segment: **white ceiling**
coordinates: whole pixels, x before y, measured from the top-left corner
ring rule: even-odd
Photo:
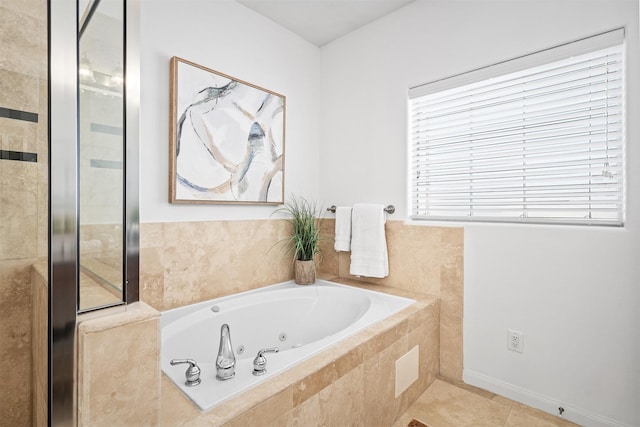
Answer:
[[[415,0],[236,0],[240,3],[288,29],[317,46],[321,46],[356,29],[380,18],[414,1]]]

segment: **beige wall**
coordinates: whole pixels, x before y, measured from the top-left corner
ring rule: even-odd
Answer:
[[[0,426],[32,426],[31,289],[31,266],[38,258],[47,256],[47,65],[46,60],[47,17],[45,0],[0,1],[0,15],[2,19],[0,30],[0,108],[38,114],[38,122],[0,117],[0,150],[37,153],[37,162],[0,159],[0,301],[0,385]]]

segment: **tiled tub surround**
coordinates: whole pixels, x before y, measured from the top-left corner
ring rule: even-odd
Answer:
[[[200,412],[164,374],[161,386],[161,426],[235,426],[258,425],[264,426],[377,425],[391,425],[435,379],[439,370],[439,332],[438,327],[440,303],[437,297],[388,287],[335,278],[334,281],[417,300],[411,306],[330,347],[321,353],[307,360],[205,413]],[[395,399],[395,361],[415,347],[419,345],[419,378]]]
[[[159,426],[160,402],[160,348],[159,327],[160,315],[158,311],[141,302],[88,313],[79,316],[77,330],[77,381],[78,409],[77,422],[78,426],[104,427],[121,426]]]
[[[317,279],[313,286],[300,286],[290,281],[163,312],[161,319],[162,336],[161,369],[202,411],[206,411],[307,359],[342,340],[402,310],[415,302],[411,299],[366,290]],[[235,357],[235,373],[233,379],[228,381],[215,381],[216,357],[220,340],[220,331],[224,324],[228,324]],[[185,357],[196,360],[202,371],[201,383],[195,387],[185,385],[185,365],[171,365],[169,361]],[[268,356],[268,368],[264,375],[257,376],[252,374],[254,359],[260,350],[276,347],[279,351]]]
[[[284,220],[249,220],[243,221],[180,222],[172,223],[141,223],[140,228],[140,299],[161,311],[293,279],[291,258],[283,254],[283,245],[273,245],[289,235],[289,224]],[[406,224],[402,221],[388,220],[385,226],[390,263],[389,276],[383,279],[362,279],[370,282],[440,297],[442,306],[440,315],[441,355],[440,375],[453,380],[462,381],[463,255],[464,231],[462,227],[437,227]],[[349,275],[350,253],[343,252],[337,253],[333,250],[335,219],[323,219],[323,236],[321,242],[324,257],[318,269],[327,276],[359,279]]]
[[[463,307],[463,266],[464,231],[463,227],[438,227],[407,224],[403,221],[387,220],[385,227],[389,258],[389,276],[383,279],[357,278],[349,274],[350,252],[334,252],[334,239],[335,219],[328,218],[323,220],[323,233],[322,244],[323,260],[320,270],[329,275],[360,280],[415,292],[430,294],[440,298],[440,375],[455,381],[462,381],[463,358],[462,333]]]
[[[146,390],[149,409],[160,406],[158,415],[139,413],[139,425],[183,426],[212,425],[389,425],[440,375],[455,377],[455,367],[462,367],[462,277],[463,229],[413,226],[391,220],[386,225],[390,262],[390,276],[376,284],[368,284],[354,278],[338,278],[348,272],[348,254],[334,254],[333,249],[333,220],[325,220],[324,259],[321,278],[415,299],[417,303],[357,334],[208,412],[202,414],[167,377],[158,375],[147,376],[148,384],[127,383],[135,390]],[[141,299],[160,311],[289,280],[293,275],[291,261],[275,243],[289,235],[287,222],[282,220],[251,220],[247,221],[226,221],[141,224],[141,250],[140,255]],[[395,399],[395,361],[419,344],[419,379]],[[112,374],[114,368],[93,362],[81,384],[94,390],[97,397],[111,399],[111,391],[97,388],[104,376]],[[158,346],[159,329],[140,327],[134,335],[136,340],[150,340]],[[113,418],[121,411],[136,420],[129,410],[135,406],[123,402],[112,406],[106,413]],[[110,333],[100,348],[107,349],[110,341],[118,342],[122,334]],[[87,405],[87,397],[81,392],[79,405]],[[127,366],[126,357],[117,363]],[[153,358],[135,363],[152,363]],[[154,367],[159,374],[159,360]],[[139,407],[147,407],[140,400]]]
[[[141,223],[140,228],[140,299],[161,311],[286,281],[293,278],[293,265],[291,256],[284,253],[284,245],[278,243],[290,235],[290,226],[286,220],[245,220],[238,221],[181,222],[169,223]]]

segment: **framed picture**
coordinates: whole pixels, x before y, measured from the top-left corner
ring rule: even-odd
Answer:
[[[193,63],[174,56],[171,61],[170,150],[169,160],[170,172],[170,203],[235,203],[282,204],[284,200],[284,154],[286,98],[282,95]]]

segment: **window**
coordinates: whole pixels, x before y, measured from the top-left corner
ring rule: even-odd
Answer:
[[[610,32],[414,88],[409,90],[410,207],[413,219],[579,224],[622,225],[624,220],[624,176],[623,29]]]

